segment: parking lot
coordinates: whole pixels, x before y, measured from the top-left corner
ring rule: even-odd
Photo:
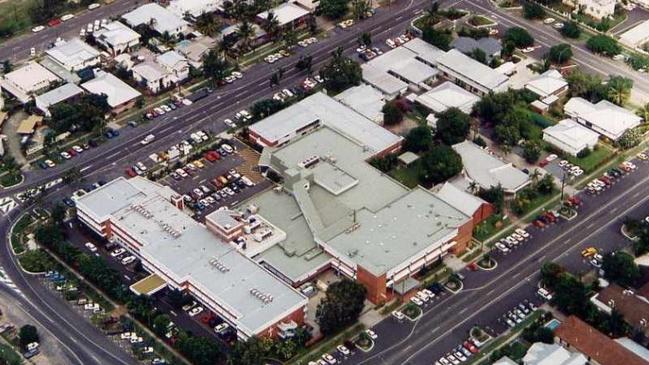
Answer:
[[[194,211],[196,219],[201,220],[206,215],[223,206],[231,207],[249,198],[258,192],[271,186],[271,182],[263,178],[256,169],[259,157],[256,151],[237,140],[231,140],[227,143],[232,146],[233,151],[229,153],[222,148],[216,150],[212,153],[208,152],[198,159],[179,167],[172,173],[159,181],[164,184],[169,186],[176,191],[184,195],[186,206]]]

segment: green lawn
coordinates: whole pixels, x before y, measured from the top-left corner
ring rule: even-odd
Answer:
[[[21,182],[22,180],[22,176],[20,173],[16,174],[12,173],[8,173],[3,175],[0,177],[0,185],[5,188],[13,186]]]
[[[483,241],[487,239],[493,235],[505,226],[506,226],[507,222],[503,220],[501,227],[496,227],[497,223],[502,220],[502,215],[498,214],[494,214],[485,220],[475,227],[474,232],[474,238],[479,241]]]
[[[52,258],[44,251],[39,249],[26,252],[19,257],[19,261],[22,267],[26,270],[30,272],[44,272],[53,269],[55,264]]]
[[[573,164],[580,166],[584,171],[585,173],[589,173],[601,166],[604,163],[610,159],[613,155],[613,151],[607,147],[599,143],[594,150],[587,156],[583,158],[579,158],[572,156],[568,157],[568,161]]]
[[[391,171],[389,175],[404,185],[410,188],[414,188],[419,184],[418,171],[417,163],[415,161],[411,166],[407,167],[399,167]]]
[[[495,24],[495,22],[488,18],[484,16],[479,15],[475,15],[468,20],[467,23],[474,26],[483,26]]]

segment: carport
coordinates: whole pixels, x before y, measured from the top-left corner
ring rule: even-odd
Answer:
[[[137,295],[144,295],[148,296],[152,295],[166,287],[166,282],[162,278],[155,274],[151,274],[145,278],[135,283],[128,288]]]

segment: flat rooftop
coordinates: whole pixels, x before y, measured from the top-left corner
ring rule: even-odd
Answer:
[[[306,299],[285,283],[209,232],[205,227],[171,204],[165,195],[170,189],[141,178],[125,179],[121,177],[78,199],[78,204],[98,213],[110,215],[112,223],[123,229],[143,245],[140,250],[143,259],[152,263],[158,269],[180,283],[188,281],[238,317],[238,328],[247,333],[257,333],[275,322],[289,311],[295,310],[307,303]],[[252,289],[271,297],[273,301],[263,301],[251,293]],[[103,202],[108,198],[109,204]],[[142,185],[147,193],[141,190]]]

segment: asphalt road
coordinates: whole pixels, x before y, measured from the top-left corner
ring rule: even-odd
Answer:
[[[584,202],[577,217],[571,221],[564,220],[543,230],[530,227],[528,229],[532,236],[523,246],[507,254],[494,253],[494,257],[498,262],[498,267],[492,271],[465,272],[464,289],[455,295],[448,295],[426,308],[424,316],[413,324],[401,323],[390,317],[383,320],[374,329],[379,336],[373,351],[367,354],[358,351],[348,362],[356,364],[430,364],[466,339],[470,328],[477,324],[490,328],[496,334],[506,329],[499,317],[525,299],[540,303],[535,296],[541,263],[555,260],[577,274],[593,269],[580,255],[581,250],[589,246],[596,246],[605,252],[629,245],[619,231],[625,216],[644,217],[649,211],[649,164],[635,160],[640,169],[620,179],[608,190],[596,196],[581,195]]]
[[[112,3],[107,5],[103,5],[99,8],[91,11],[85,10],[77,15],[72,19],[62,23],[54,27],[47,27],[43,31],[36,33],[29,32],[17,37],[12,38],[4,42],[0,43],[0,60],[10,60],[14,63],[30,57],[30,52],[31,48],[35,48],[37,53],[46,50],[49,44],[53,42],[59,37],[67,39],[79,36],[80,29],[95,20],[120,15],[136,7],[138,3],[143,3],[147,1],[131,0],[116,0]]]

